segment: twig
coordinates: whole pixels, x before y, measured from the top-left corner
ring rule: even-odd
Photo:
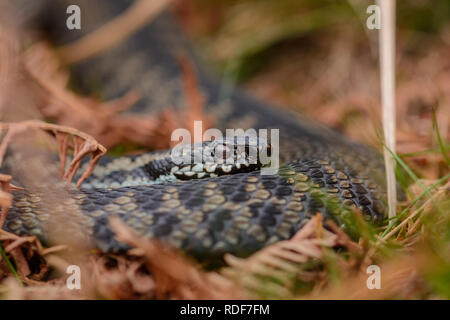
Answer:
[[[68,64],[72,64],[88,58],[101,52],[119,43],[147,23],[167,6],[170,0],[137,0],[122,14],[116,18],[110,21],[97,30],[75,42],[64,46],[58,49],[59,53],[64,61]]]

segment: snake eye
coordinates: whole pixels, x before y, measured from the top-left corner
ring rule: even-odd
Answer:
[[[218,145],[217,145],[214,150],[215,154],[216,157],[224,160],[227,159],[230,154],[231,150],[228,146],[227,144],[223,143]]]

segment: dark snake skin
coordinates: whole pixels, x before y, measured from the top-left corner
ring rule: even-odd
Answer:
[[[212,113],[218,122],[218,128],[278,128],[280,132],[280,160],[282,165],[278,175],[264,176],[258,171],[234,174],[211,178],[165,183],[152,183],[144,168],[148,162],[161,156],[157,153],[118,158],[104,157],[93,175],[83,184],[81,190],[68,190],[69,196],[57,206],[57,194],[37,189],[14,193],[14,203],[7,217],[6,230],[19,234],[31,234],[51,243],[49,230],[60,229],[68,238],[76,236],[70,232],[83,232],[92,240],[95,247],[105,251],[115,251],[127,248],[115,239],[108,222],[111,216],[118,216],[140,234],[159,239],[193,255],[208,256],[219,256],[226,252],[245,256],[271,243],[289,238],[305,224],[311,216],[320,211],[326,218],[332,218],[345,230],[350,231],[354,208],[359,208],[366,220],[381,224],[385,217],[383,164],[379,155],[335,132],[297,114],[289,114],[243,93],[212,77],[198,59],[170,14],[165,12],[124,42],[102,54],[72,67],[74,84],[83,92],[89,94],[100,91],[103,99],[117,98],[133,87],[143,97],[129,112],[158,112],[166,106],[185,107],[180,67],[175,58],[176,54],[183,53],[194,63],[206,101],[208,112]],[[49,5],[42,1],[44,8],[30,21],[45,28],[55,43],[69,42],[88,33],[120,13],[129,5],[131,1],[54,1]],[[65,26],[67,4],[78,4],[82,11],[82,31],[69,31]],[[54,218],[63,216],[66,211],[77,218],[76,226],[64,221],[56,223]]]

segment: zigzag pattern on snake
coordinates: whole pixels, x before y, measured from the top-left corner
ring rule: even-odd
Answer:
[[[245,256],[271,243],[289,238],[305,224],[312,215],[320,212],[326,217],[334,219],[345,231],[351,221],[353,208],[359,208],[366,220],[379,223],[385,219],[384,190],[384,167],[379,155],[331,130],[297,114],[290,114],[237,90],[223,96],[225,84],[212,76],[198,58],[169,13],[165,12],[125,41],[105,52],[72,67],[72,76],[79,89],[88,95],[93,93],[91,88],[100,86],[102,97],[109,99],[118,97],[132,88],[138,91],[142,98],[129,112],[156,113],[166,106],[184,107],[181,71],[174,56],[182,51],[194,63],[199,76],[200,86],[206,98],[207,111],[215,115],[219,129],[231,128],[260,129],[276,128],[280,130],[280,160],[282,165],[277,175],[261,175],[259,170],[185,181],[155,181],[145,168],[153,161],[167,157],[167,152],[156,152],[135,156],[103,157],[93,174],[82,186],[81,190],[70,190],[67,197],[56,206],[57,194],[36,188],[14,193],[14,203],[8,214],[5,229],[15,233],[36,235],[43,241],[52,242],[50,234],[57,229],[73,238],[77,232],[89,238],[93,246],[108,252],[126,249],[124,245],[118,242],[108,224],[109,217],[118,216],[138,233],[151,238],[156,238],[194,255],[222,255],[226,252]],[[66,43],[87,34],[124,10],[131,1],[84,1],[59,1],[50,5],[42,0],[46,15],[37,15],[36,24],[44,16],[46,28],[56,43]],[[72,33],[65,28],[65,9],[69,3],[78,3],[83,13],[83,29]],[[64,222],[67,211],[75,218],[77,226]],[[16,176],[14,183],[20,186],[21,180]]]

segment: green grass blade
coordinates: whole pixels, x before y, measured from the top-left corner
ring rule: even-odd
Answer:
[[[405,158],[419,156],[427,155],[432,154],[441,153],[443,149],[439,148],[430,148],[432,149],[428,149],[420,151],[407,153],[401,153],[397,154],[402,158]],[[448,145],[443,145],[444,150],[446,151],[450,151],[450,146]]]
[[[23,285],[23,284],[17,272],[9,259],[6,254],[0,242],[0,253],[2,257],[5,261],[8,266],[15,277],[21,286]]]
[[[397,154],[393,152],[383,143],[384,148],[386,148],[396,161],[406,172],[411,178],[414,182],[418,182],[420,180],[408,166]]]
[[[444,158],[449,166],[450,166],[450,159],[447,153],[445,145],[440,134],[437,121],[435,109],[433,107],[432,114],[432,120],[433,128],[435,132],[439,147]]]

